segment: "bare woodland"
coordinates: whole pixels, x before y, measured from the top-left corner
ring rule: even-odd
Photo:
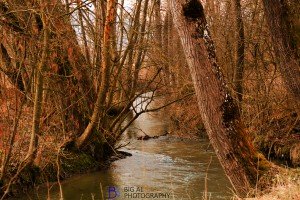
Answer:
[[[13,189],[63,178],[61,171],[67,172],[64,161],[86,158],[93,161],[81,166],[89,168],[98,167],[111,156],[117,153],[121,136],[131,123],[143,113],[166,109],[172,122],[172,134],[187,137],[197,137],[207,135],[226,174],[231,182],[236,194],[242,197],[247,196],[266,174],[272,177],[280,168],[272,163],[269,159],[282,159],[297,168],[300,164],[300,69],[299,62],[300,22],[299,3],[295,0],[164,0],[138,0],[134,1],[120,0],[0,0],[0,184],[2,200],[13,194]],[[132,106],[136,98],[149,91],[154,91],[151,101],[159,96],[165,99],[164,105],[153,109],[135,110]],[[125,120],[134,114],[130,121]]]

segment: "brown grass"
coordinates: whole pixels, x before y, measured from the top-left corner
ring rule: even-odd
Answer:
[[[299,200],[300,198],[300,169],[298,168],[299,169],[285,170],[284,170],[280,173],[276,175],[275,176],[273,180],[272,179],[273,184],[270,188],[266,190],[262,193],[257,192],[257,196],[253,198],[245,198],[248,200]]]

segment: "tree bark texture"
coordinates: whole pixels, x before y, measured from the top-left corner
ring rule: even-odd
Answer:
[[[214,44],[210,36],[202,5],[198,0],[190,0],[188,1],[180,0],[169,1],[175,26],[178,30],[192,77],[195,89],[201,116],[211,143],[219,160],[222,165],[236,192],[241,196],[245,196],[250,189],[255,185],[257,176],[256,163],[256,152],[252,144],[248,141],[241,122],[240,115],[236,103],[233,99],[228,91],[224,78],[217,63]]]

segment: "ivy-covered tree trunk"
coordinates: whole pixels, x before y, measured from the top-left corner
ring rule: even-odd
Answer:
[[[223,76],[217,62],[214,44],[211,38],[208,28],[202,5],[198,0],[173,0],[169,2],[173,16],[174,23],[178,31],[181,40],[192,77],[195,89],[201,116],[211,143],[219,160],[222,165],[236,192],[241,196],[245,196],[256,183],[257,175],[257,152],[249,140],[245,132],[236,103],[231,96],[228,90]]]

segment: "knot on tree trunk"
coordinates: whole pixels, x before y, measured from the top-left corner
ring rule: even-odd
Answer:
[[[221,106],[222,113],[223,123],[227,129],[228,128],[231,127],[233,122],[238,119],[239,119],[240,116],[239,109],[237,106],[236,101],[235,103],[233,99],[230,94],[226,94],[225,100]]]
[[[195,21],[204,17],[204,11],[203,7],[199,1],[197,0],[190,0],[185,4],[183,6],[183,14],[186,18],[190,20]]]

